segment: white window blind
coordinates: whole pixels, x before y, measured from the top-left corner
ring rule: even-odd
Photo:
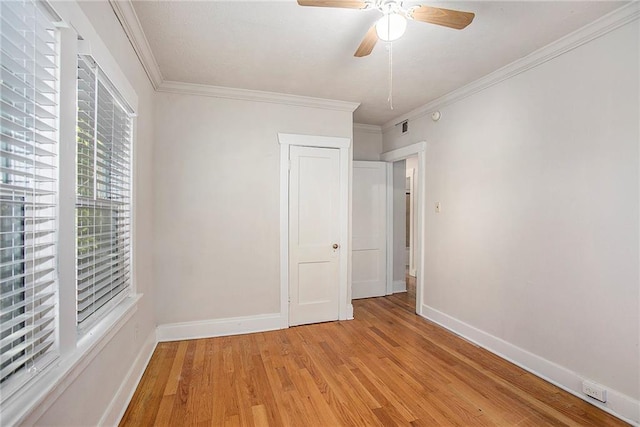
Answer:
[[[77,320],[80,327],[90,319],[98,318],[129,292],[130,284],[130,175],[132,123],[131,112],[99,67],[88,57],[80,56],[78,63],[77,169],[77,197],[76,212],[77,246]]]
[[[34,1],[0,1],[0,195],[0,388],[4,397],[8,394],[7,389],[24,382],[57,356],[56,329],[56,305],[57,280],[56,265],[57,140],[56,45],[55,30],[50,20]]]

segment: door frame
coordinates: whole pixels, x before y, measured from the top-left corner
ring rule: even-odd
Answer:
[[[290,159],[290,146],[298,146],[339,149],[339,172],[340,176],[339,191],[339,243],[340,247],[339,262],[339,320],[353,319],[353,308],[349,295],[349,256],[351,245],[349,237],[349,204],[351,148],[351,138],[278,133],[278,139],[280,146],[280,303],[281,328],[288,328],[290,323],[289,318],[289,181]]]
[[[418,159],[418,163],[417,184],[418,190],[413,203],[417,203],[416,234],[419,241],[414,251],[414,256],[416,260],[416,313],[422,316],[422,302],[424,287],[424,266],[425,262],[424,258],[425,238],[424,226],[425,208],[425,189],[426,141],[422,141],[408,146],[385,152],[380,155],[380,160],[389,162],[390,168],[393,162],[403,160],[417,155]],[[393,198],[388,196],[387,199],[387,213],[392,212],[387,217],[387,247],[393,249]],[[387,289],[392,289],[393,275],[393,250],[387,250],[387,266],[388,270],[387,274]],[[387,187],[388,194],[393,192],[393,180],[392,173],[388,174]]]

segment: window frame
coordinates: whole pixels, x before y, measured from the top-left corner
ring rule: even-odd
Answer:
[[[136,171],[135,167],[137,131],[135,111],[138,107],[138,96],[123,70],[103,42],[77,1],[33,0],[43,6],[51,15],[56,24],[59,54],[58,132],[59,136],[58,169],[58,202],[55,207],[58,217],[58,261],[57,324],[59,357],[15,390],[2,387],[0,406],[3,423],[10,425],[35,422],[81,374],[86,367],[99,355],[101,351],[131,320],[137,311],[142,294],[137,293],[135,267],[135,195]],[[76,239],[75,229],[76,139],[76,74],[78,54],[89,55],[97,62],[132,111],[131,118],[130,151],[130,195],[129,199],[130,235],[130,288],[128,296],[114,304],[111,310],[82,331],[78,330],[76,322],[76,276],[75,261]]]
[[[17,323],[24,325],[6,337],[14,336],[18,330],[34,329],[5,343],[5,348],[22,338],[21,343],[34,342],[19,353],[24,358],[24,364],[7,373],[0,384],[0,405],[4,405],[9,396],[19,391],[59,358],[58,321],[58,302],[59,278],[57,274],[58,251],[57,246],[59,168],[58,155],[60,142],[59,127],[60,107],[60,76],[59,69],[60,45],[56,24],[57,18],[48,8],[37,0],[2,4],[6,12],[14,15],[15,25],[7,25],[14,35],[5,35],[9,45],[1,47],[11,56],[18,55],[27,63],[37,60],[32,66],[21,65],[17,59],[13,70],[10,64],[6,67],[8,88],[7,100],[13,104],[25,104],[24,109],[10,107],[6,122],[13,123],[8,118],[21,116],[32,134],[28,137],[8,136],[3,142],[7,147],[2,149],[4,175],[24,176],[17,187],[10,183],[3,183],[12,196],[0,196],[9,205],[22,206],[21,230],[12,232],[21,234],[22,260],[12,259],[9,265],[21,263],[23,271],[18,276],[22,283],[21,290],[13,289],[4,298],[12,298],[19,293],[24,294],[21,302],[25,305],[10,309],[7,313],[23,310],[22,314],[28,312],[30,298],[33,317]],[[36,350],[44,338],[37,338],[48,329],[51,342],[44,349]],[[19,77],[21,66],[25,72],[33,70],[32,81]],[[25,47],[28,43],[35,52],[27,57]],[[7,283],[16,280],[15,273],[4,279]],[[46,64],[37,64],[38,55],[46,60]],[[30,96],[20,92],[30,88],[34,90]],[[9,361],[7,367],[16,362],[14,355]],[[50,182],[44,190],[39,183]],[[10,218],[14,218],[15,208],[11,208]],[[44,319],[50,319],[38,326],[33,326]],[[15,245],[2,250],[16,249]],[[41,295],[45,289],[48,295]],[[27,11],[32,7],[32,15]],[[51,86],[45,81],[53,81]],[[16,305],[14,301],[8,308]],[[51,33],[41,38],[44,33]]]
[[[95,97],[93,116],[93,134],[91,144],[94,164],[92,170],[93,195],[81,195],[78,175],[80,164],[78,139],[76,142],[75,163],[76,171],[76,190],[75,194],[76,228],[76,249],[75,253],[76,269],[76,294],[77,304],[80,303],[78,286],[80,282],[79,273],[81,269],[79,262],[79,223],[78,210],[83,208],[98,210],[105,210],[112,209],[115,240],[121,239],[120,234],[124,234],[123,251],[117,254],[123,257],[123,289],[105,303],[90,313],[83,319],[79,318],[81,310],[77,306],[76,319],[79,336],[85,335],[98,322],[107,315],[124,300],[134,294],[132,252],[133,254],[133,183],[134,111],[124,98],[118,89],[93,57],[79,52],[77,65],[78,71],[81,66],[81,60],[86,65],[91,67],[93,74],[93,93]],[[125,163],[109,165],[108,176],[119,166],[124,166],[128,169],[122,174],[115,173],[119,179],[124,175],[127,184],[124,209],[115,209],[112,199],[99,198],[97,162],[98,128],[100,124],[100,98],[102,90],[107,92],[108,100],[126,116],[129,133],[125,140],[126,148],[129,152]],[[77,97],[76,112],[76,118],[77,140],[80,136],[81,131],[79,114],[80,114],[79,98]],[[123,231],[118,229],[118,222],[124,213],[126,221]],[[81,79],[78,73],[76,89],[77,95]],[[91,267],[91,263],[82,268]]]

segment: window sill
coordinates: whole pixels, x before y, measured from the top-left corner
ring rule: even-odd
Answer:
[[[2,425],[13,425],[22,424],[28,416],[34,423],[54,403],[111,340],[133,316],[137,310],[137,304],[144,294],[137,294],[126,298],[114,308],[114,310],[97,323],[78,340],[77,347],[70,353],[62,356],[42,373],[39,378],[35,378],[12,396],[2,403]]]

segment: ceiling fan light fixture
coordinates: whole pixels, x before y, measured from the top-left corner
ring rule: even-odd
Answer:
[[[378,20],[375,25],[378,38],[387,42],[399,39],[405,32],[407,24],[405,17],[397,13],[388,13]]]

